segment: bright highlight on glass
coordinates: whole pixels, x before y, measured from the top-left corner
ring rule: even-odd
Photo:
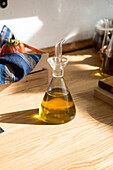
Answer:
[[[33,116],[33,118],[37,118],[38,120],[39,116],[38,114],[37,114]]]

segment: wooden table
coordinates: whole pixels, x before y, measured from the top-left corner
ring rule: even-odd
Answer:
[[[81,169],[92,170],[113,169],[113,107],[94,97],[93,92],[98,83],[99,78],[98,76],[99,60],[97,53],[92,47],[88,49],[82,50],[65,54],[64,56],[68,58],[69,62],[65,70],[65,79],[75,102],[77,113],[75,118],[68,123],[60,125],[48,125],[37,120],[39,119],[33,117],[37,111],[47,88],[47,70],[26,76],[22,81],[9,85],[0,85],[0,125],[4,132],[0,134],[0,170],[54,170]]]

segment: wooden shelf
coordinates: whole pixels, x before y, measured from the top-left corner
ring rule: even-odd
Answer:
[[[72,52],[72,51],[84,49],[89,48],[93,46],[93,40],[91,39],[84,39],[86,40],[82,40],[69,43],[62,44],[62,52],[63,54],[68,52]],[[55,53],[55,47],[50,47],[42,49],[44,51],[50,54],[49,55],[49,56],[53,56]]]

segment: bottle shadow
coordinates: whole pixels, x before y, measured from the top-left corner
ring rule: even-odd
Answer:
[[[44,125],[48,123],[45,123],[40,120],[39,120],[38,116],[39,114],[39,110],[38,108],[36,109],[26,110],[22,111],[18,111],[9,113],[5,113],[0,115],[0,122],[3,123],[8,123],[21,124],[25,124]]]
[[[86,109],[88,114],[93,118],[99,122],[101,122],[102,123],[113,127],[113,107],[101,100],[95,97],[92,91],[88,91],[88,92],[79,93],[78,96],[82,99],[86,101],[87,102],[86,106],[87,105]]]
[[[18,124],[22,124],[37,125],[60,125],[63,123],[56,123],[58,124],[54,123],[48,123],[44,122],[39,119],[39,108],[35,109],[33,109],[21,111],[19,111],[8,113],[4,113],[0,115],[0,123],[5,123]]]

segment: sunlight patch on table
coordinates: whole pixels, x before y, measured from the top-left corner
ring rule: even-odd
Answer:
[[[93,56],[91,55],[63,55],[63,57],[67,57],[69,61],[73,62],[82,61],[86,59],[87,58],[89,58]]]
[[[79,69],[82,70],[97,70],[99,68],[97,66],[93,66],[86,64],[75,64],[74,66]]]

